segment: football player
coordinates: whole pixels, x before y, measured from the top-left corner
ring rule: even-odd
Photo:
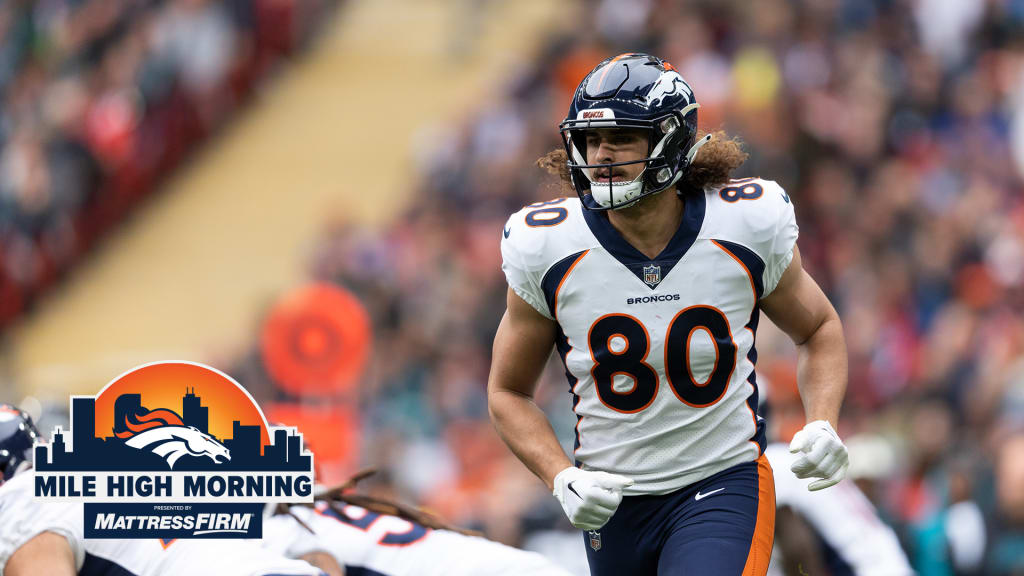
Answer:
[[[215,574],[222,576],[328,576],[308,563],[274,554],[255,543],[241,540],[225,540],[85,539],[83,529],[83,505],[74,503],[38,502],[33,499],[33,478],[30,461],[32,444],[39,436],[30,416],[14,407],[0,403],[0,469],[4,481],[0,488],[0,511],[4,520],[0,533],[0,574],[7,576],[72,576],[76,574],[102,576],[149,576],[191,574]],[[328,575],[341,576],[341,571]]]
[[[264,546],[285,556],[313,558],[314,554],[325,553],[351,573],[387,576],[503,576],[570,576],[539,554],[503,545],[447,525],[423,511],[374,497],[349,493],[356,480],[367,475],[362,473],[342,486],[321,494],[314,507],[294,506],[279,509],[282,513],[264,521]]]
[[[914,573],[894,531],[881,520],[870,501],[851,479],[845,479],[826,492],[811,492],[805,489],[805,482],[786,472],[776,475],[776,502],[779,512],[777,520],[777,543],[781,558],[773,558],[771,574],[848,574],[856,576],[914,576]],[[797,458],[784,443],[772,443],[766,448],[765,455],[774,467],[788,468]]]
[[[578,196],[531,204],[507,220],[501,247],[508,289],[507,308],[495,337],[488,389],[490,414],[497,430],[516,455],[552,490],[572,524],[583,529],[592,574],[765,574],[771,553],[775,507],[772,470],[764,455],[764,423],[756,415],[755,334],[762,311],[794,340],[799,350],[799,382],[807,423],[790,445],[799,455],[792,467],[799,477],[815,477],[809,489],[820,490],[842,480],[849,459],[835,428],[847,379],[847,360],[840,319],[822,291],[802,267],[792,200],[777,183],[756,178],[730,181],[730,172],[746,158],[734,140],[697,135],[697,103],[692,90],[670,63],[647,54],[623,54],[600,63],[580,84],[560,129],[566,154],[546,157],[546,165],[562,167]],[[554,345],[564,364],[577,420],[573,458],[566,457],[542,411],[532,402],[537,379]]]

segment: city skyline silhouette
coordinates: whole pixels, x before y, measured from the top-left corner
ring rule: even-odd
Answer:
[[[36,469],[43,471],[156,471],[165,472],[173,470],[163,457],[147,449],[134,448],[124,443],[131,437],[158,426],[181,425],[192,427],[220,443],[230,452],[230,461],[217,463],[205,455],[184,455],[174,463],[173,471],[308,471],[311,467],[311,456],[303,454],[303,438],[294,430],[268,430],[269,443],[261,445],[263,427],[259,425],[242,425],[239,420],[232,420],[231,437],[219,438],[209,432],[210,419],[209,406],[202,406],[202,397],[194,393],[196,388],[187,388],[181,399],[180,413],[162,406],[151,410],[141,405],[141,393],[122,393],[114,401],[114,425],[106,437],[96,436],[96,397],[73,397],[70,427],[72,450],[67,450],[66,433],[58,427],[49,444],[36,447]]]

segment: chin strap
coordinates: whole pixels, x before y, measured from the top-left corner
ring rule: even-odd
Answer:
[[[712,134],[709,133],[700,139],[691,147],[686,156],[687,164],[688,165],[692,164],[695,158],[701,147],[702,147],[712,139]]]

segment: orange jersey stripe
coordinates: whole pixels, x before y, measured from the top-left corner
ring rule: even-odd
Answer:
[[[770,559],[774,540],[775,520],[775,492],[773,472],[766,456],[762,455],[757,459],[759,482],[758,509],[755,527],[746,563],[742,572],[743,576],[762,576],[766,574]]]
[[[712,243],[714,244],[739,264],[746,273],[751,286],[752,291],[754,295],[755,303],[757,300],[757,289],[751,272],[747,266],[734,254],[723,246],[717,240],[711,239]],[[747,408],[751,415],[756,432],[757,426],[757,418],[752,408],[747,403]],[[748,441],[757,446],[759,454],[761,450],[760,446],[753,440]],[[744,327],[751,332],[752,336],[756,338],[753,330],[748,327]],[[754,388],[753,383],[750,387]],[[774,499],[774,491],[773,496]]]
[[[758,297],[755,283],[751,272],[745,264],[735,255],[730,251],[724,247],[716,240],[713,239],[710,241],[728,255],[740,265],[746,273],[748,277],[754,297],[755,302],[757,302]]]
[[[577,257],[566,271],[565,275],[563,276],[555,290],[554,303],[552,310],[552,315],[556,317],[557,321],[557,306],[558,296],[562,287],[566,280],[571,274],[576,265],[589,253],[589,249],[584,251]]]

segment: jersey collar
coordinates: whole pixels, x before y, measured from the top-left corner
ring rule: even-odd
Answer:
[[[677,230],[668,244],[654,259],[650,259],[626,241],[611,224],[605,211],[582,210],[586,223],[603,248],[622,264],[642,282],[653,290],[658,284],[651,285],[645,281],[644,268],[652,266],[659,267],[660,278],[664,279],[675,265],[692,246],[703,224],[706,207],[706,197],[701,192],[685,196],[685,204],[683,217]]]

